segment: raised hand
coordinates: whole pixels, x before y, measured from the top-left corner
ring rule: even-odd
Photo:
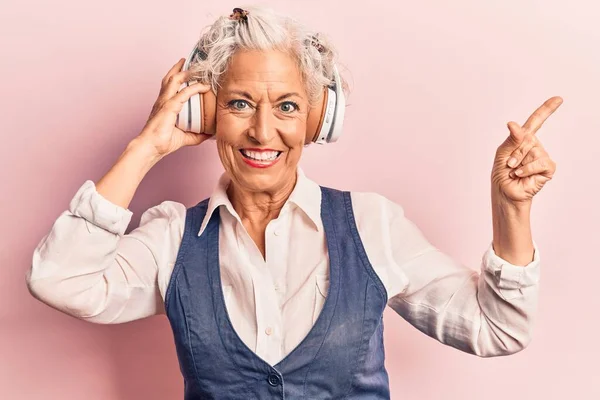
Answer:
[[[154,147],[158,155],[163,156],[172,153],[182,147],[198,145],[212,136],[204,133],[199,134],[189,131],[183,131],[176,126],[176,119],[184,104],[193,94],[204,93],[211,90],[210,86],[196,82],[180,90],[182,83],[189,81],[190,71],[181,71],[184,64],[185,59],[180,59],[168,72],[162,80],[160,92],[156,101],[153,106],[146,124],[138,138],[148,142]]]
[[[556,170],[556,165],[542,145],[536,133],[545,121],[563,102],[562,97],[556,96],[547,100],[530,116],[522,127],[512,120],[507,125],[510,133],[506,140],[498,147],[495,158],[491,176],[493,189],[506,201],[518,205],[528,204],[532,199],[553,176]]]

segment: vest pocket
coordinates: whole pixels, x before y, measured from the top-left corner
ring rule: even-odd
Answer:
[[[315,323],[322,309],[326,299],[328,292],[330,282],[328,276],[323,274],[315,274],[315,298],[314,305],[312,322]]]

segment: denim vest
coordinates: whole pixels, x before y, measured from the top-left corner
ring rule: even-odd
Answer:
[[[384,365],[383,314],[387,301],[386,290],[369,262],[356,226],[349,192],[321,187],[322,196],[321,211],[329,255],[330,286],[323,308],[310,331],[297,347],[276,365],[271,365],[255,354],[239,337],[232,326],[227,312],[221,283],[219,257],[219,210],[213,213],[206,229],[200,237],[198,233],[207,209],[208,198],[187,210],[184,234],[165,296],[165,310],[172,329],[180,368],[184,381],[184,400],[201,399],[389,399],[389,379]]]

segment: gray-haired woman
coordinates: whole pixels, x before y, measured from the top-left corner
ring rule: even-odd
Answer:
[[[508,139],[498,147],[492,172],[493,239],[483,255],[479,273],[457,262],[434,247],[405,215],[401,206],[375,193],[343,191],[318,185],[297,166],[307,139],[310,111],[323,102],[323,88],[332,82],[336,52],[327,39],[292,19],[264,9],[252,8],[219,18],[204,32],[197,45],[204,54],[182,71],[183,58],[163,78],[160,94],[143,131],[132,140],[113,167],[96,183],[86,180],[36,249],[26,283],[33,296],[57,310],[94,323],[121,323],[164,313],[170,322],[185,386],[185,399],[322,398],[389,398],[389,381],[384,362],[382,314],[387,304],[418,330],[445,344],[482,357],[508,355],[524,349],[530,341],[538,296],[540,263],[529,225],[530,200],[553,175],[555,166],[535,135],[544,120],[562,103],[559,97],[548,99],[522,127],[510,121]],[[183,146],[197,145],[213,137],[225,171],[210,197],[189,208],[175,201],[165,201],[142,214],[139,228],[124,234],[133,213],[127,209],[141,180],[154,165]],[[215,123],[200,133],[178,129],[179,116],[187,100],[199,93],[215,96]],[[181,89],[193,79],[200,81]]]

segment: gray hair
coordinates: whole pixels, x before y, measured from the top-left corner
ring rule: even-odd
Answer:
[[[333,80],[333,68],[337,58],[337,52],[324,35],[314,31],[292,18],[276,13],[271,8],[255,7],[244,8],[249,12],[246,19],[238,20],[225,16],[219,17],[213,24],[206,27],[198,42],[198,48],[204,53],[190,61],[189,69],[191,78],[210,85],[215,93],[220,85],[220,79],[226,71],[230,59],[238,49],[259,50],[278,50],[288,53],[296,59],[307,92],[309,103],[313,104],[322,95],[323,86],[329,85]],[[342,77],[342,89],[347,91],[347,84]]]

